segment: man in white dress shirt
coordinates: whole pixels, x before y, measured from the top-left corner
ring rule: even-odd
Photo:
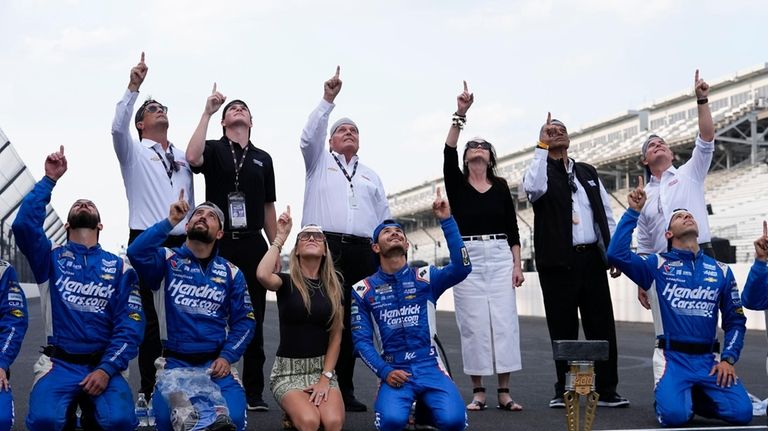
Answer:
[[[325,144],[330,113],[335,106],[334,101],[342,86],[337,66],[336,74],[324,84],[324,97],[309,117],[302,132],[300,146],[305,163],[306,177],[302,225],[315,224],[322,227],[338,269],[344,276],[345,317],[341,348],[337,366],[338,381],[347,411],[366,411],[367,407],[354,397],[353,373],[355,362],[350,329],[350,301],[352,285],[375,272],[377,268],[376,258],[371,248],[370,232],[383,220],[391,218],[385,191],[377,173],[359,162],[357,154],[359,149],[359,131],[356,124],[349,118],[340,118],[330,128],[329,148]]]
[[[129,206],[129,244],[146,229],[167,217],[167,210],[183,190],[191,208],[194,208],[194,197],[192,172],[186,161],[184,151],[175,147],[167,138],[168,126],[167,107],[152,99],[148,99],[139,107],[134,118],[134,124],[138,132],[139,140],[134,140],[130,133],[130,123],[135,103],[148,70],[143,51],[140,62],[131,69],[128,87],[118,104],[112,126],[113,146],[119,161]],[[141,376],[140,392],[150,399],[155,381],[155,359],[162,354],[157,317],[150,289],[140,289],[146,320],[145,337],[139,348],[139,368]],[[175,227],[163,245],[167,247],[177,247],[184,243],[185,237],[184,229],[185,221]]]
[[[641,162],[645,165],[648,179],[644,189],[647,197],[647,202],[640,215],[637,226],[637,253],[641,255],[666,252],[668,247],[668,241],[664,236],[669,218],[674,210],[682,208],[687,209],[694,217],[699,227],[699,246],[704,253],[714,258],[714,251],[710,242],[711,237],[705,200],[705,180],[713,158],[715,129],[708,101],[709,85],[700,76],[696,69],[694,81],[697,103],[699,131],[691,157],[687,162],[678,168],[673,167],[674,154],[664,139],[654,134],[650,135],[643,145],[641,152]],[[638,299],[645,309],[652,308],[644,289],[638,288]]]

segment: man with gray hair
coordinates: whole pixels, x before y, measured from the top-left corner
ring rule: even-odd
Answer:
[[[708,103],[709,85],[700,76],[696,69],[694,83],[697,102],[699,133],[690,159],[678,168],[673,167],[674,154],[663,138],[654,134],[650,135],[643,144],[641,152],[641,162],[645,166],[647,179],[644,190],[647,196],[648,204],[644,206],[638,220],[637,229],[638,254],[642,255],[667,252],[667,240],[664,236],[667,221],[675,208],[687,208],[698,222],[699,228],[699,246],[705,254],[715,257],[710,241],[711,236],[708,223],[706,204],[704,196],[705,186],[704,182],[713,158],[715,129]],[[638,298],[643,307],[650,310],[651,306],[644,290],[638,288]]]
[[[324,83],[324,98],[310,115],[302,132],[300,146],[305,163],[306,177],[302,225],[313,224],[322,226],[337,268],[343,274],[345,312],[341,348],[337,365],[338,382],[347,411],[366,411],[367,407],[354,397],[353,373],[355,362],[350,327],[350,299],[352,285],[377,271],[377,260],[371,248],[370,232],[383,220],[391,218],[385,191],[377,173],[359,162],[357,154],[359,149],[359,131],[355,122],[348,118],[340,118],[330,127],[329,150],[324,145],[330,113],[335,106],[334,101],[342,86],[339,76],[340,70],[338,66],[335,75]]]

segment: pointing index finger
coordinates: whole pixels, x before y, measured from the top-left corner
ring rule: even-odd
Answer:
[[[143,51],[141,52],[140,63],[144,63],[145,61],[145,54]]]
[[[338,79],[340,75],[340,67],[338,64],[336,70],[334,77]]]
[[[290,205],[287,205],[286,212],[289,216],[291,212]]]
[[[638,188],[639,188],[643,189],[645,184],[644,181],[644,176],[642,175],[638,175]]]
[[[213,84],[212,94],[215,94],[217,90],[217,85],[215,81]]]
[[[64,146],[62,145],[60,145],[59,153],[62,155],[64,155]]]
[[[179,197],[179,201],[183,201],[184,199],[184,189],[181,189],[180,192]]]
[[[695,74],[695,84],[698,83],[699,79],[699,71],[700,70],[696,69]]]
[[[464,92],[468,92],[468,88],[466,80],[463,81]]]
[[[551,125],[551,112],[548,112],[546,124],[549,125]]]
[[[442,199],[442,195],[441,188],[439,185],[436,189],[436,195],[437,199]]]
[[[763,225],[763,236],[766,238],[768,238],[768,222],[764,220]]]

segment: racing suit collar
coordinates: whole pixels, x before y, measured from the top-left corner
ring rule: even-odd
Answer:
[[[390,280],[400,280],[408,276],[409,270],[407,261],[406,264],[396,272],[392,274],[387,273],[382,270],[381,266],[379,266],[377,273],[379,277],[385,280],[385,281]]]
[[[93,254],[97,253],[101,251],[101,247],[98,243],[92,247],[88,247],[84,245],[77,243],[68,241],[65,247],[75,253],[80,254]]]
[[[192,259],[194,261],[199,263],[199,260],[187,246],[186,242],[180,246],[177,250],[177,254],[183,257]],[[211,262],[218,257],[219,245],[217,241],[212,250],[210,258]],[[207,268],[203,268],[204,272]]]

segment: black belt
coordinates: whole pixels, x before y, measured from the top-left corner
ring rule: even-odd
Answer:
[[[162,357],[177,359],[189,363],[193,365],[200,365],[218,358],[220,354],[220,351],[207,352],[191,353],[186,353],[178,352],[167,349],[163,349]]]
[[[55,358],[67,362],[80,365],[87,365],[95,367],[100,363],[105,351],[99,351],[87,354],[75,354],[69,353],[57,346],[49,345],[42,348],[41,354],[42,353],[52,358]]]
[[[329,238],[335,239],[342,243],[346,243],[367,245],[371,245],[371,239],[368,237],[362,237],[349,234],[345,234],[333,232],[324,231],[323,233]]]
[[[249,238],[254,237],[261,234],[261,231],[224,231],[224,237],[230,239],[235,240]]]
[[[597,248],[597,243],[593,243],[591,244],[583,244],[575,245],[573,246],[573,250],[578,253],[582,253]]]
[[[506,234],[487,234],[483,235],[479,235],[463,236],[461,237],[463,241],[477,241],[500,240],[505,240],[508,238]]]
[[[683,342],[672,340],[668,340],[663,337],[657,337],[655,344],[656,348],[690,354],[697,354],[720,353],[720,345],[719,340],[715,340],[713,343],[695,343]]]

